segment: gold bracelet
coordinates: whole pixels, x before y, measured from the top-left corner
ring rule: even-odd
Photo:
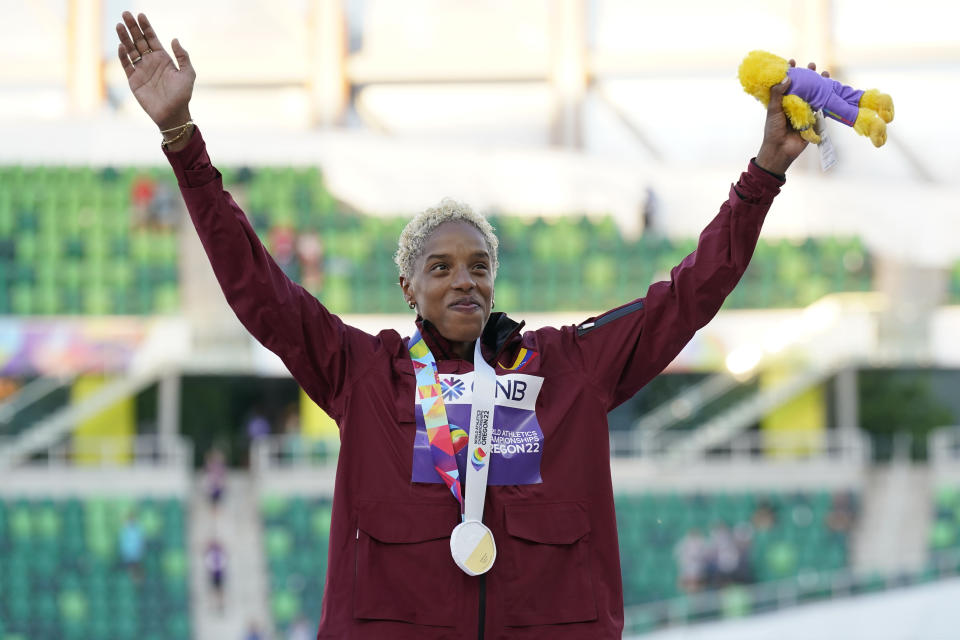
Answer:
[[[161,143],[161,147],[165,148],[169,145],[177,141],[185,135],[189,129],[188,130],[188,125],[192,124],[192,122],[186,124],[179,133],[175,137],[168,140],[164,139]]]
[[[165,130],[160,130],[160,134],[170,133],[184,128],[195,123],[191,120],[188,120],[187,122],[181,125]]]

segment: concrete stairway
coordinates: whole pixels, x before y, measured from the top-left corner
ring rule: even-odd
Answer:
[[[241,640],[252,621],[262,630],[268,631],[266,637],[273,637],[270,631],[272,627],[267,608],[268,590],[258,503],[249,474],[245,472],[229,473],[225,494],[217,511],[213,511],[208,501],[202,474],[196,476],[190,503],[190,533],[189,537],[194,636],[195,640]],[[224,594],[223,611],[219,610],[215,597],[209,584],[203,558],[206,545],[215,537],[225,547],[227,563]]]
[[[873,468],[869,473],[867,485],[863,495],[859,524],[853,536],[852,565],[855,571],[879,571],[886,574],[920,570],[926,558],[931,517],[930,508],[932,501],[929,469],[901,461]]]

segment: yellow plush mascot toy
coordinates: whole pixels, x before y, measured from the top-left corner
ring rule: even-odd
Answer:
[[[744,90],[766,106],[769,102],[770,88],[790,76],[791,83],[783,99],[783,109],[794,129],[799,130],[803,138],[815,144],[820,144],[820,136],[814,131],[815,111],[822,110],[824,115],[854,128],[857,133],[869,137],[876,148],[886,143],[886,124],[893,120],[894,110],[892,97],[873,88],[866,91],[856,90],[835,80],[821,76],[817,72],[807,68],[791,67],[787,60],[768,52],[756,50],[749,53],[740,65],[738,75]]]

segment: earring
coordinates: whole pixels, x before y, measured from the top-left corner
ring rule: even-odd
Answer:
[[[491,304],[491,309],[495,308],[495,301],[492,301]]]
[[[415,309],[416,305],[414,302],[409,302],[408,300],[408,305],[411,310]]]

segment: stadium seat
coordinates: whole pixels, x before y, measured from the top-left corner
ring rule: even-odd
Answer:
[[[13,274],[11,289],[0,296],[0,312],[20,315],[166,313],[178,311],[177,237],[174,231],[139,227],[130,198],[135,179],[145,178],[171,186],[173,178],[166,167],[110,169],[51,167],[25,169],[0,166],[0,275]],[[674,239],[648,233],[637,239],[624,239],[612,217],[589,218],[582,216],[527,220],[506,214],[493,217],[501,242],[501,267],[498,280],[502,308],[514,311],[599,310],[618,306],[642,294],[653,280],[667,277],[670,269],[695,248],[695,239]],[[297,232],[319,232],[324,244],[326,279],[322,291],[312,291],[339,313],[402,312],[402,300],[396,295],[395,272],[390,256],[406,217],[369,218],[349,210],[328,191],[317,168],[268,167],[245,170],[224,167],[225,178],[236,176],[255,230],[264,239],[277,224],[292,224]],[[857,238],[825,237],[800,242],[761,240],[742,282],[726,302],[725,308],[797,307],[807,305],[828,292],[871,289],[872,266],[869,254]],[[960,302],[960,263],[951,271],[951,300]],[[67,270],[58,285],[49,274],[49,265],[57,263]]]
[[[178,500],[165,501],[163,510],[152,500],[77,499],[0,499],[0,626],[0,639],[20,636],[34,640],[53,638],[84,640],[91,638],[158,638],[186,640],[190,637],[189,617],[168,616],[170,610],[188,611],[189,603],[184,538],[183,504]],[[119,528],[132,508],[142,512],[147,551],[143,561],[143,580],[137,584],[117,561],[115,549]],[[179,535],[165,537],[159,533],[172,526],[180,527]],[[176,568],[161,577],[161,568]]]
[[[261,513],[264,523],[265,533],[264,542],[270,575],[271,593],[271,608],[278,628],[282,631],[302,612],[315,612],[319,615],[325,575],[331,506],[329,499],[300,497],[265,496],[261,503]]]
[[[721,605],[722,617],[727,618],[736,618],[743,617],[750,614],[752,605],[750,592],[742,586],[731,586],[724,588],[721,592]]]
[[[819,570],[838,569],[847,565],[846,536],[829,532],[826,523],[827,506],[831,499],[828,491],[793,494],[724,493],[685,495],[673,493],[643,493],[616,496],[625,600],[627,605],[671,598],[679,594],[674,549],[690,527],[698,527],[705,535],[716,521],[724,521],[729,527],[750,522],[755,507],[762,500],[774,505],[778,515],[775,526],[767,531],[754,530],[750,544],[750,557],[756,579],[767,580],[786,578]]]

